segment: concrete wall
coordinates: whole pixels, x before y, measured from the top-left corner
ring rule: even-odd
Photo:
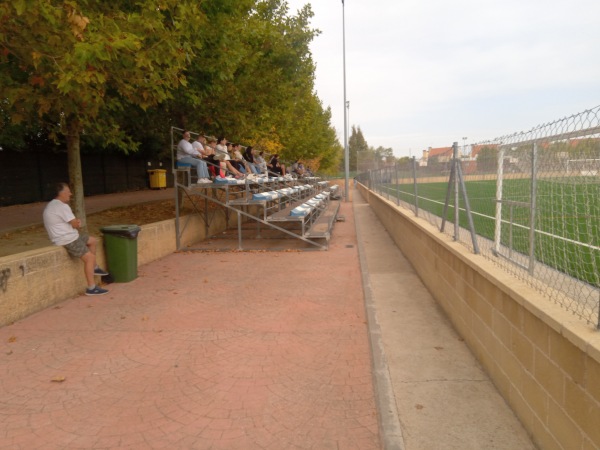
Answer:
[[[0,326],[4,326],[64,300],[83,293],[86,286],[82,262],[78,259],[71,258],[63,247],[50,246],[39,249],[8,256],[0,257]],[[138,236],[138,266],[154,261],[176,251],[176,242],[175,219],[144,225]],[[187,222],[181,241],[183,247],[203,240],[206,236],[204,223],[198,215],[191,215],[183,218],[179,222]],[[211,220],[209,236],[225,229],[225,215],[219,210]],[[97,257],[101,267],[105,262],[104,249],[100,238]],[[230,226],[234,226],[237,218],[233,214],[230,220]]]
[[[538,446],[543,449],[600,449],[600,332],[576,318],[521,282],[515,279],[484,258],[474,254],[428,223],[359,185],[360,190],[403,253],[412,263],[419,275],[490,376],[500,392],[533,437]]]

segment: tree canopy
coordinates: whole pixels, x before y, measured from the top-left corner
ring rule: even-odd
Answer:
[[[336,167],[342,151],[331,123],[331,111],[323,106],[314,89],[314,67],[309,44],[319,32],[309,26],[312,12],[308,5],[291,16],[286,1],[279,0],[147,0],[143,2],[83,0],[14,0],[0,3],[0,121],[0,145],[16,149],[31,148],[30,141],[40,139],[62,145],[68,152],[70,181],[74,188],[76,214],[85,217],[79,155],[82,148],[112,148],[127,152],[137,151],[142,146],[160,151],[168,148],[170,126],[175,126],[213,134],[220,134],[242,143],[277,150],[285,158],[311,159],[323,168]]]

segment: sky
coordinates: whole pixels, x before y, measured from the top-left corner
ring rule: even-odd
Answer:
[[[538,125],[561,119],[600,105],[600,25],[600,0],[345,0],[344,6],[340,0],[287,0],[291,15],[308,3],[314,14],[310,26],[321,31],[310,46],[316,66],[315,89],[324,106],[332,108],[332,123],[343,146],[344,140],[344,98],[343,27],[345,22],[346,68],[346,98],[349,103],[347,124],[360,127],[369,147],[393,148],[395,156],[420,156],[425,148],[451,146],[453,142],[469,145],[522,131],[527,131]]]

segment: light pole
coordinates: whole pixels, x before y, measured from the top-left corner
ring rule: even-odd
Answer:
[[[345,176],[345,201],[348,202],[349,200],[349,160],[348,137],[348,117],[346,94],[346,62],[345,39],[345,9],[344,0],[342,0],[343,22],[343,78],[344,100],[344,154]]]
[[[350,119],[350,111],[349,113],[350,107],[350,102],[348,99],[346,102],[347,115],[348,119],[348,136],[350,136],[350,126],[351,128]]]
[[[467,137],[462,137],[463,143],[463,147],[462,152],[463,158],[466,156],[465,149],[466,148],[465,144],[466,144]]]
[[[348,157],[349,155],[349,140],[351,135],[350,132],[350,126],[351,128],[350,119],[350,102],[348,99],[346,102],[347,118],[348,126],[347,126],[348,146]],[[358,170],[358,165],[357,168]]]

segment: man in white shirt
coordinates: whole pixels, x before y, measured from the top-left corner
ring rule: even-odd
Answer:
[[[198,184],[207,183],[211,183],[209,174],[206,162],[202,160],[202,153],[196,149],[194,147],[190,142],[190,132],[184,130],[183,137],[178,144],[177,149],[177,161],[195,166],[196,168],[198,179]]]
[[[78,230],[81,226],[81,220],[75,217],[68,203],[72,195],[70,188],[66,183],[59,183],[56,187],[56,196],[45,208],[43,214],[43,222],[51,241],[56,245],[63,246],[70,255],[81,259],[84,264],[84,271],[87,283],[86,295],[93,296],[107,294],[108,290],[101,288],[95,284],[94,277],[108,275],[108,273],[96,265],[96,251],[97,239],[86,234],[79,234]]]

